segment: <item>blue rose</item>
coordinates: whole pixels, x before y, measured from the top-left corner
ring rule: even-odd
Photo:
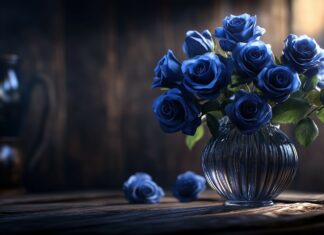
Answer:
[[[247,13],[237,16],[231,15],[226,17],[223,21],[223,26],[215,28],[214,36],[219,38],[219,42],[222,49],[226,51],[232,51],[238,42],[244,42],[246,43],[253,40],[259,39],[261,35],[265,34],[265,29],[262,28],[256,25],[257,20],[257,16],[251,16]]]
[[[183,85],[188,91],[202,99],[212,99],[216,98],[219,94],[221,89],[225,87],[228,83],[230,79],[230,75],[231,71],[230,66],[226,65],[227,61],[223,60],[221,61],[219,57],[213,53],[206,53],[206,54],[199,56],[184,61],[182,65],[182,71],[184,75]]]
[[[163,87],[165,87],[170,88],[179,86],[182,82],[183,77],[181,69],[181,63],[177,60],[175,56],[171,50],[169,50],[167,54],[160,59],[154,70],[154,77],[152,85],[152,88]]]
[[[288,67],[279,65],[274,65],[263,69],[255,80],[256,86],[263,92],[264,96],[278,103],[283,102],[288,99],[290,94],[296,91],[300,88],[301,83],[299,79],[298,73]]]
[[[323,51],[318,45],[315,40],[305,35],[297,36],[291,33],[285,40],[285,46],[283,50],[283,55],[284,63],[287,64],[293,68],[299,73],[303,73],[318,66],[320,62],[324,57]]]
[[[306,75],[307,79],[311,79],[313,76],[317,76],[318,81],[317,86],[319,89],[323,89],[324,87],[324,56],[320,61],[317,67],[315,67],[305,72],[304,75]]]
[[[320,63],[317,75],[318,79],[317,87],[320,89],[323,89],[324,87],[324,58],[323,58]],[[322,103],[324,106],[324,93],[322,93],[321,98]]]
[[[272,113],[271,106],[264,100],[258,95],[254,93],[249,93],[245,91],[241,90],[235,94],[235,98],[233,102],[227,105],[225,109],[225,113],[241,132],[246,134],[250,134],[257,130],[262,126],[270,121],[272,117]]]
[[[158,186],[152,179],[148,174],[142,173],[137,173],[131,176],[130,176],[128,180],[124,183],[123,187],[123,191],[126,199],[131,203],[159,203],[160,199],[164,196],[164,192],[163,189]]]
[[[181,202],[187,202],[191,201],[196,200],[201,192],[205,190],[206,185],[205,187],[206,182],[205,178],[190,171],[188,171],[178,176],[172,190],[173,195]]]
[[[157,98],[153,103],[153,110],[160,124],[161,129],[165,132],[168,133],[176,132],[181,130],[185,134],[190,135],[194,135],[197,128],[201,123],[200,112],[197,106],[193,101],[192,97],[187,94],[185,94],[177,88],[172,88],[174,89],[169,90]]]
[[[317,86],[321,89],[323,89],[324,87],[324,57],[323,60],[321,60],[318,70],[317,75],[318,79],[318,83]]]
[[[252,78],[256,77],[261,70],[265,67],[267,67],[273,64],[273,54],[270,45],[266,45],[263,41],[252,41],[248,43],[238,43],[236,48],[233,50],[232,55],[233,61],[236,69],[239,74],[248,78]]]
[[[214,48],[214,43],[212,37],[212,36],[208,30],[206,30],[201,33],[200,33],[196,31],[189,31],[186,33],[186,37],[182,47],[185,54],[190,58],[195,56],[204,54],[208,52],[212,52]]]

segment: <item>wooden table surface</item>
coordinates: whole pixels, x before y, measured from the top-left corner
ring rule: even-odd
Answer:
[[[0,234],[50,234],[181,234],[218,234],[294,234],[298,231],[307,234],[324,234],[324,194],[313,194],[293,192],[287,192],[278,197],[274,206],[259,208],[251,208],[241,209],[225,207],[215,192],[211,191],[204,192],[200,200],[188,203],[180,203],[168,194],[159,204],[152,205],[142,204],[128,204],[122,196],[121,192],[101,192],[88,192],[10,196],[0,196]]]

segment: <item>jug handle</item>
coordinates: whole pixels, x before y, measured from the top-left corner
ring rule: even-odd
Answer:
[[[32,96],[33,92],[36,87],[41,87],[42,96],[44,100],[44,105],[40,115],[40,120],[36,134],[35,140],[32,144],[30,149],[27,153],[26,169],[28,171],[34,168],[40,157],[45,148],[47,147],[50,135],[51,123],[51,118],[55,105],[55,92],[54,87],[50,79],[46,78],[45,76],[40,74],[36,74],[27,85],[26,89],[25,102],[24,109],[25,107],[24,113],[28,113],[28,108],[31,103]]]

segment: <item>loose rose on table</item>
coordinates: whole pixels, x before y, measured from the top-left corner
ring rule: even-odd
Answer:
[[[124,183],[123,188],[124,195],[126,199],[129,203],[145,203],[152,204],[159,203],[161,198],[164,196],[164,192],[162,188],[157,185],[152,179],[150,175],[149,175],[145,173],[139,172],[129,177],[129,179]]]
[[[179,175],[178,176],[174,185],[173,184],[172,192],[173,196],[177,198],[180,202],[189,202],[198,199],[200,193],[204,191],[206,187],[206,181],[204,177],[195,173],[191,171],[188,171],[184,173]]]
[[[228,116],[231,122],[244,134],[250,135],[267,124],[295,124],[295,137],[300,144],[307,146],[316,139],[319,131],[313,119],[317,118],[324,124],[324,52],[313,38],[303,35],[296,35],[290,34],[283,42],[282,56],[276,57],[273,53],[270,45],[260,40],[266,30],[257,25],[257,17],[246,13],[238,16],[231,15],[224,18],[222,26],[216,28],[212,38],[208,30],[201,32],[190,30],[184,38],[183,50],[187,58],[180,63],[171,50],[159,61],[155,69],[155,75],[152,86],[154,88],[163,88],[163,91],[168,90],[155,100],[153,104],[153,110],[163,131],[170,133],[180,131],[187,135],[186,140],[187,145],[190,149],[204,136],[204,126],[208,126],[210,132],[215,138],[218,133],[219,123],[224,116]]]
[[[125,198],[129,203],[140,204],[155,204],[160,202],[161,198],[165,196],[164,190],[154,182],[152,178],[149,174],[142,172],[138,172],[129,177],[127,181],[123,185],[123,190]],[[195,173],[191,171],[186,171],[185,173],[178,175],[174,184],[172,188],[172,195],[176,198],[181,202],[188,202],[193,201],[198,199],[200,193],[204,191],[206,187],[206,181],[204,177]]]

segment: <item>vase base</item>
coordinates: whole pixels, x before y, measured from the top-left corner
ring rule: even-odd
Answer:
[[[274,204],[273,201],[269,200],[263,201],[244,201],[228,200],[229,201],[225,201],[225,206],[240,207],[259,207],[272,206]]]

